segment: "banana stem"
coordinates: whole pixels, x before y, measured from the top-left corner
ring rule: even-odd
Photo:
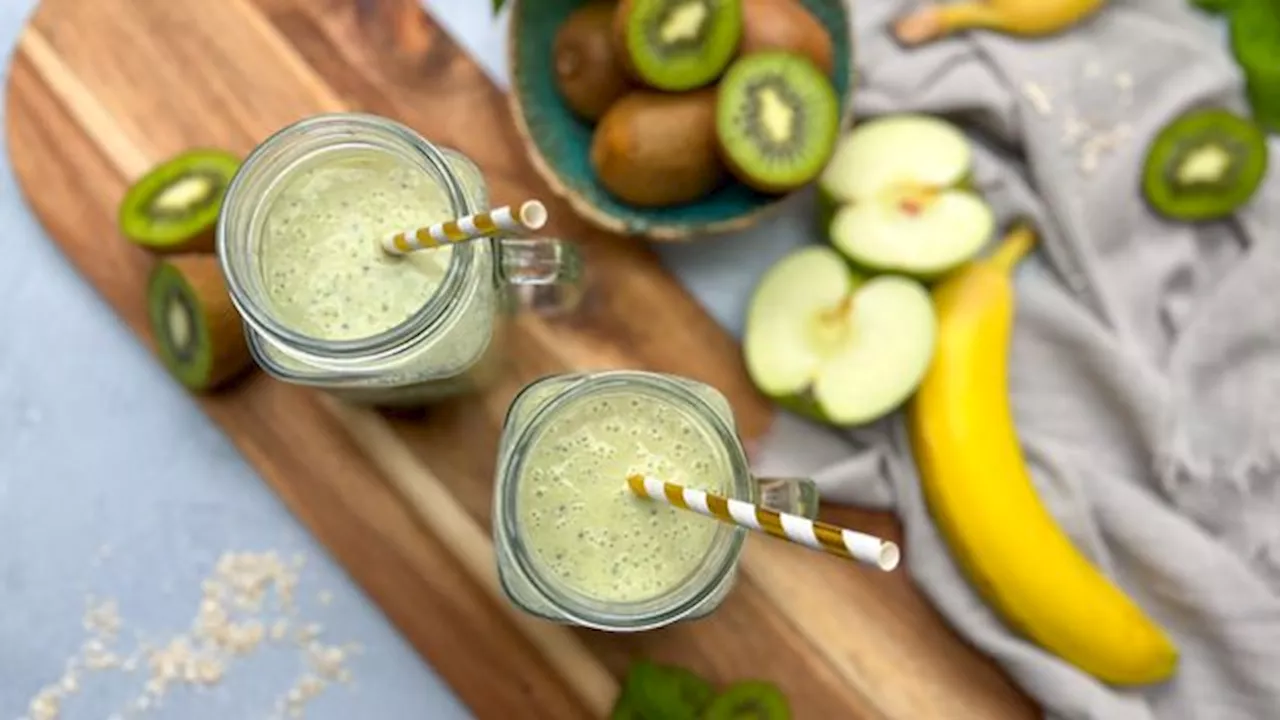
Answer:
[[[1009,230],[999,247],[990,257],[988,262],[995,267],[1004,271],[1009,271],[1030,251],[1037,241],[1037,236],[1033,227],[1026,223],[1020,223]]]
[[[893,33],[899,42],[908,46],[919,45],[945,36],[959,30],[975,28],[1000,29],[1006,21],[1004,15],[994,10],[986,0],[963,0],[959,2],[943,4],[929,4],[905,15],[894,23]]]

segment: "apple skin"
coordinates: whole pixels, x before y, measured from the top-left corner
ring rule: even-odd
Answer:
[[[780,408],[801,417],[825,426],[840,429],[851,429],[866,426],[876,421],[847,423],[840,423],[833,420],[823,411],[810,392],[807,390],[800,394],[781,397],[765,395]],[[914,391],[902,400],[901,404],[885,413],[883,417],[891,415],[899,411],[914,395]]]

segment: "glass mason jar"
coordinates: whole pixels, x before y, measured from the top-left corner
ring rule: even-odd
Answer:
[[[550,239],[487,239],[455,245],[440,286],[418,311],[399,325],[367,338],[336,340],[311,337],[289,326],[274,308],[266,291],[261,261],[266,221],[276,198],[300,172],[356,154],[378,154],[423,173],[443,189],[455,217],[489,209],[488,190],[479,168],[461,152],[434,145],[407,127],[376,115],[339,113],[312,117],[283,128],[259,145],[245,161],[226,192],[217,228],[217,251],[233,303],[244,320],[252,357],[268,374],[285,381],[320,388],[351,402],[388,406],[414,406],[484,387],[502,365],[503,328],[508,315],[520,306],[549,311],[571,309],[581,295],[581,257],[572,244]]]
[[[646,395],[678,411],[716,445],[721,457],[718,468],[730,478],[725,491],[732,497],[813,519],[818,513],[817,487],[808,479],[756,478],[751,474],[745,452],[738,437],[731,408],[725,397],[709,385],[672,375],[634,371],[605,371],[548,376],[528,385],[514,399],[505,418],[499,446],[493,512],[493,531],[500,584],[508,600],[527,613],[558,623],[616,632],[642,631],[708,615],[718,607],[732,587],[748,530],[721,523],[700,563],[685,579],[659,596],[632,603],[600,601],[573,590],[541,568],[541,562],[526,542],[518,507],[519,487],[532,448],[566,410],[611,394]]]

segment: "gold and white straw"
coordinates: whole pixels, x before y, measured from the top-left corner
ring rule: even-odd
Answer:
[[[403,255],[417,250],[435,248],[450,244],[505,234],[537,231],[547,223],[548,213],[544,204],[536,200],[530,200],[515,206],[506,206],[413,230],[396,233],[383,241],[382,245],[385,251],[394,255]]]
[[[626,479],[633,494],[720,520],[727,523],[759,531],[818,550],[870,564],[886,571],[894,570],[900,562],[900,551],[897,544],[877,537],[791,514],[783,513],[742,501],[640,475],[632,475]]]

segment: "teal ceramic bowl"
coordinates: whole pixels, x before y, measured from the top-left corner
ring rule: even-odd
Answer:
[[[759,193],[738,182],[731,182],[701,200],[685,205],[663,208],[635,208],[613,198],[596,180],[589,158],[593,127],[574,116],[563,101],[554,83],[553,48],[556,33],[569,14],[587,0],[515,0],[511,9],[508,62],[512,87],[509,101],[517,126],[535,168],[556,194],[562,197],[586,220],[609,231],[663,241],[685,240],[749,227],[778,207],[787,197]],[[836,93],[841,98],[844,126],[851,121],[852,63],[853,52],[851,3],[846,0],[795,0],[805,6],[827,30],[832,38],[836,63],[834,78]]]

